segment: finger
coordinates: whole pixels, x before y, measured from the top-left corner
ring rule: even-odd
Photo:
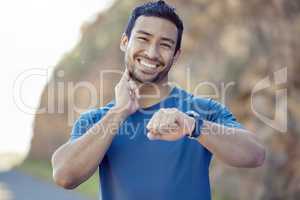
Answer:
[[[156,116],[153,121],[151,128],[155,133],[159,133],[160,124],[161,118],[161,112],[158,112],[156,115]]]
[[[160,139],[161,135],[160,133],[153,129],[150,129],[147,134],[147,136],[150,140],[151,138],[154,139]]]
[[[153,134],[152,132],[148,132],[147,135],[147,137],[151,140],[158,140],[173,141],[177,140],[181,137],[177,135],[179,134]]]
[[[159,134],[163,135],[168,134],[178,134],[180,131],[180,127],[175,123],[171,124],[169,124],[166,126],[161,127],[159,131]]]
[[[153,127],[154,127],[154,122],[158,114],[158,112],[155,112],[148,123],[146,128],[149,130],[150,129]]]
[[[164,113],[164,114],[161,115],[159,119],[159,122],[157,123],[158,125],[158,132],[162,134],[168,133],[169,132],[168,128],[169,130],[169,117],[168,115]]]
[[[147,135],[148,139],[151,140],[156,140],[160,139],[160,135],[156,135],[151,132],[148,132]]]
[[[167,123],[169,125],[171,125],[175,123],[176,121],[176,114],[174,112],[170,111],[170,113],[168,110],[168,113],[165,118],[164,120],[166,124]]]
[[[179,129],[180,131],[180,126],[179,128],[178,124],[174,123],[170,124],[168,126],[168,133],[172,134],[173,133],[178,133]]]
[[[171,110],[169,109],[161,109],[161,113],[162,113],[159,119],[159,132],[163,134],[163,133],[167,133],[170,132],[170,126],[174,124],[175,122],[175,117],[173,113],[169,111]]]
[[[127,68],[127,66],[123,74],[122,75],[120,82],[121,81],[126,81],[130,80],[130,77],[129,72]]]
[[[129,81],[129,86],[134,93],[135,93],[135,97],[138,98],[139,98],[139,91],[138,86],[135,81],[134,82],[131,78]]]
[[[153,122],[154,125],[151,127],[150,128],[149,130],[148,128],[148,132],[149,132],[154,135],[160,135],[159,129],[157,128],[155,124],[157,124],[157,118],[155,118]]]

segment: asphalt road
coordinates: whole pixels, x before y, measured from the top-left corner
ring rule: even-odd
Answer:
[[[75,192],[76,191],[65,190],[58,187],[53,184],[46,182],[30,176],[21,172],[12,170],[14,171],[0,172],[0,200],[92,200],[82,196]]]

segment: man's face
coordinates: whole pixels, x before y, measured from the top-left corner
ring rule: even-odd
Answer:
[[[165,19],[160,18],[156,17],[140,16],[136,21],[129,40],[126,35],[122,36],[121,44],[120,46],[121,50],[125,52],[125,64],[128,69],[130,74],[133,79],[137,81],[142,83],[149,82],[158,82],[167,78],[168,73],[172,65],[176,60],[180,53],[179,49],[174,56],[177,38],[177,27],[171,22]]]

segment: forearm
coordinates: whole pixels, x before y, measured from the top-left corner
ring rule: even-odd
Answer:
[[[102,160],[114,137],[121,123],[125,120],[127,115],[123,112],[116,112],[115,109],[111,109],[101,120],[92,127],[82,136],[73,142],[69,142],[60,147],[53,155],[52,157],[53,175],[56,182],[64,187],[69,188],[73,188],[77,186],[83,182],[91,176],[95,171]]]
[[[201,135],[198,140],[199,142],[209,150],[218,158],[228,164],[232,166],[239,167],[256,167],[262,165],[265,158],[265,152],[264,148],[257,140],[254,134],[249,131],[242,129],[234,128],[230,128],[222,125],[207,121],[204,122]]]

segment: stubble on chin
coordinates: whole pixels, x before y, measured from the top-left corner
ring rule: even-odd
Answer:
[[[167,77],[171,67],[168,67],[170,68],[164,70],[159,73],[154,77],[148,80],[144,80],[140,79],[136,73],[138,72],[130,71],[129,70],[129,74],[132,79],[138,83],[143,84],[148,84],[146,83],[154,84],[158,83],[165,79]]]

